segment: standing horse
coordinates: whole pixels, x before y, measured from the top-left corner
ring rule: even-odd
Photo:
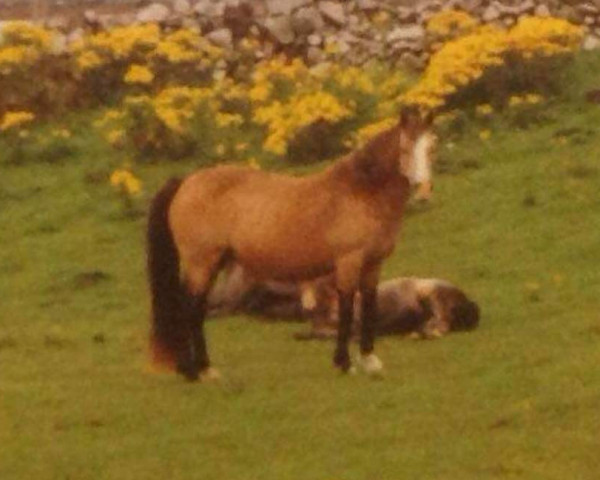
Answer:
[[[382,364],[374,353],[374,327],[377,316],[377,286],[382,262],[391,254],[412,184],[430,192],[431,170],[429,151],[436,139],[430,130],[431,116],[423,118],[416,109],[404,109],[396,126],[379,134],[359,150],[340,160],[324,171],[303,177],[296,177],[229,165],[199,170],[182,180],[172,179],[156,194],[150,209],[148,231],[148,266],[152,300],[152,329],[151,342],[155,360],[170,365],[189,380],[212,377],[217,373],[210,366],[204,331],[207,296],[219,271],[233,259],[255,277],[285,281],[303,281],[334,273],[339,302],[340,327],[333,363],[345,373],[352,367],[348,347],[354,313],[354,295],[361,292],[361,364],[369,374],[381,370]]]

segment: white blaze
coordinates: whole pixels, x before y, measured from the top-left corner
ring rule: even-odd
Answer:
[[[434,138],[428,133],[423,133],[417,140],[414,149],[413,164],[411,170],[411,176],[410,180],[412,184],[419,184],[431,182],[431,165],[429,155],[430,157],[431,145]]]

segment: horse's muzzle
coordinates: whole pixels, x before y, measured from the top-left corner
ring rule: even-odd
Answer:
[[[427,202],[431,200],[433,190],[433,186],[432,182],[422,182],[416,186],[414,194],[414,199],[423,202]]]

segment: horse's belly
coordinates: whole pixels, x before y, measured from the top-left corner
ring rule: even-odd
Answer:
[[[256,276],[260,277],[284,280],[293,280],[313,278],[330,273],[333,268],[333,260],[326,243],[320,235],[298,234],[297,235],[271,236],[265,231],[257,231],[249,234],[235,245],[233,249],[236,260]]]

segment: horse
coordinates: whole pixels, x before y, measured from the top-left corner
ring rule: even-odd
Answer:
[[[151,298],[151,330],[150,343],[154,361],[167,365],[190,381],[219,378],[217,371],[211,366],[204,329],[208,295],[220,270],[234,260],[255,277],[283,281],[307,281],[333,273],[339,301],[340,322],[333,364],[343,372],[349,372],[352,366],[348,348],[354,311],[355,292],[361,292],[361,315],[360,364],[367,373],[378,374],[384,366],[374,352],[374,329],[377,316],[377,287],[382,263],[393,251],[407,201],[412,189],[431,191],[431,165],[429,153],[435,142],[431,114],[422,115],[418,109],[405,106],[396,125],[378,134],[362,147],[340,159],[322,171],[303,176],[293,176],[227,164],[198,170],[183,178],[172,178],[157,192],[150,204],[147,231],[148,272]]]

